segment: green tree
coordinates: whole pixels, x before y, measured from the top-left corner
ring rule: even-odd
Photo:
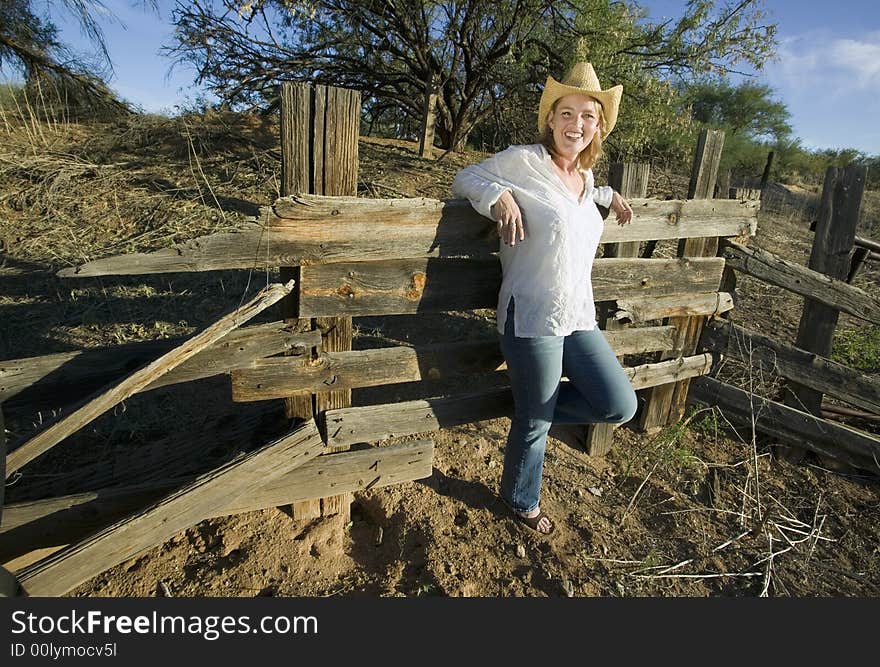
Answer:
[[[697,123],[723,128],[733,135],[743,135],[749,139],[776,141],[786,137],[793,131],[789,123],[790,114],[784,103],[773,99],[773,91],[768,85],[747,81],[736,86],[723,79],[714,81],[703,81],[687,86],[682,93],[683,100],[690,108],[692,117]]]
[[[267,106],[279,81],[297,80],[351,87],[364,91],[365,111],[374,120],[416,126],[430,90],[439,90],[436,131],[445,147],[460,149],[478,127],[483,141],[532,140],[535,126],[535,100],[548,73],[559,78],[577,55],[587,55],[595,64],[604,84],[624,83],[626,112],[622,120],[632,139],[625,143],[623,131],[614,137],[623,152],[637,151],[660,117],[668,121],[672,114],[662,106],[675,93],[659,80],[664,77],[687,76],[729,69],[743,60],[759,68],[774,47],[775,25],[766,24],[758,0],[725,1],[691,0],[680,19],[651,24],[637,5],[605,0],[316,0],[312,2],[285,0],[195,0],[177,3],[174,13],[176,43],[168,52],[197,68],[199,80],[230,107]]]
[[[725,141],[720,168],[724,171],[730,170],[733,176],[755,179],[762,174],[769,151],[774,151],[774,171],[778,174],[785,159],[792,154],[790,115],[786,105],[773,98],[773,91],[769,86],[751,81],[746,81],[735,85],[725,78],[711,78],[680,86],[681,103],[698,126],[725,130]]]
[[[113,20],[113,15],[101,0],[57,0],[46,2],[31,0],[4,0],[0,6],[0,71],[18,74],[30,85],[46,82],[76,100],[122,107],[105,85],[104,80],[112,68],[101,27],[95,16],[100,15]],[[98,51],[98,59],[90,61],[75,53],[59,39],[57,28],[49,16],[50,9],[54,13],[65,11],[73,15],[86,35]],[[146,0],[140,4],[156,8],[156,0]]]

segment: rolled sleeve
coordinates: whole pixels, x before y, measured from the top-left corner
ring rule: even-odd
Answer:
[[[466,167],[458,173],[452,185],[452,192],[454,196],[467,198],[478,213],[488,218],[492,219],[491,209],[505,191],[510,191],[509,187],[483,177],[478,167]]]
[[[479,164],[466,167],[459,171],[452,184],[452,192],[454,196],[467,198],[475,210],[483,216],[492,219],[491,209],[505,191],[515,192],[510,174],[520,174],[526,166],[528,155],[536,155],[526,146],[512,146],[488,158]]]
[[[594,188],[592,196],[595,203],[606,208],[610,207],[613,197],[613,189],[609,186],[602,186]]]

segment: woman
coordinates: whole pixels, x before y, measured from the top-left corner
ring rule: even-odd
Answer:
[[[597,325],[590,274],[604,224],[596,205],[611,206],[620,225],[630,223],[633,211],[625,199],[608,187],[595,188],[591,169],[601,154],[601,145],[616,123],[622,86],[602,90],[591,64],[579,61],[561,83],[548,76],[539,106],[538,123],[541,140],[538,144],[511,147],[478,164],[459,171],[452,186],[455,196],[468,198],[477,212],[496,221],[500,238],[503,275],[498,304],[497,323],[516,407],[508,436],[501,482],[501,497],[522,523],[544,535],[554,530],[553,522],[539,509],[540,489],[547,434],[553,423],[623,423],[633,418],[637,402],[629,380]],[[563,373],[570,382],[560,383]]]

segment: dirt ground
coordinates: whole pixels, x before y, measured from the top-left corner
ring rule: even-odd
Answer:
[[[103,573],[71,592],[72,596],[608,596],[877,596],[880,591],[880,485],[876,476],[854,471],[836,471],[810,456],[796,466],[773,458],[769,443],[732,432],[714,410],[694,406],[682,422],[653,435],[620,427],[609,456],[594,459],[556,436],[548,444],[541,506],[557,524],[553,535],[545,539],[513,522],[497,496],[508,419],[496,419],[399,439],[432,438],[436,446],[433,474],[425,479],[353,495],[349,514],[299,522],[275,508],[202,522],[154,548]],[[233,226],[248,209],[247,202],[268,203],[277,192],[277,145],[270,129],[236,124],[223,144],[212,124],[191,119],[189,150],[178,141],[155,142],[155,125],[130,129],[129,144],[73,128],[47,154],[71,155],[71,146],[93,147],[78,158],[103,186],[102,168],[112,175],[117,211],[94,223],[94,187],[77,198],[31,163],[10,168],[11,154],[0,158],[0,198],[6,214],[0,232],[5,240],[0,295],[0,359],[192,332],[236,305],[245,291],[268,277],[260,273],[222,272],[214,275],[60,281],[53,271],[88,257],[159,247],[185,237]],[[217,423],[211,419],[230,409],[227,380],[221,378],[198,386],[157,391],[131,400],[63,445],[68,453],[38,461],[7,489],[8,502],[162,477],[233,455],[242,442],[201,450],[188,460],[161,457],[186,438]],[[361,140],[360,191],[365,196],[446,196],[456,169],[479,158],[471,153],[420,161],[411,142]],[[490,311],[432,316],[356,319],[354,347],[491,337],[493,329]],[[733,320],[792,343],[801,303],[779,291],[741,278]],[[804,264],[812,241],[807,222],[795,216],[762,215],[755,244]],[[7,420],[11,441],[38,429],[43,414],[21,414]],[[355,403],[403,399],[412,386],[356,392]],[[135,159],[123,151],[135,152],[137,183],[105,166]],[[870,267],[856,283],[875,290],[880,276]],[[657,178],[656,196],[684,196]],[[61,207],[50,224],[33,216],[40,205],[45,213]],[[92,228],[84,229],[76,211],[91,211]],[[149,466],[134,463],[146,449],[154,453]],[[141,196],[128,202],[123,188],[140,189]],[[177,228],[184,213],[195,222],[188,228]],[[70,182],[82,186],[82,172]]]

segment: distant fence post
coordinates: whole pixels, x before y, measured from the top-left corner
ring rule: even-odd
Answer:
[[[435,124],[435,115],[439,92],[437,79],[435,78],[426,83],[425,100],[419,143],[419,156],[425,158],[431,158],[433,151],[434,134]]]
[[[281,86],[281,102],[282,196],[300,193],[341,196],[357,194],[358,146],[360,115],[360,91],[324,86],[314,86],[287,82]],[[292,278],[297,281],[293,297],[282,302],[282,315],[286,321],[296,322],[297,329],[306,330],[316,327],[322,331],[322,347],[324,351],[351,351],[352,322],[350,317],[325,317],[299,320],[299,288],[301,276],[299,267],[282,267],[282,280]],[[313,395],[300,395],[286,398],[287,417],[307,419],[325,410],[347,407],[352,403],[350,389],[318,393]],[[313,518],[322,514],[348,513],[348,495],[293,504],[290,514],[297,519]]]
[[[650,164],[612,163],[609,169],[609,184],[625,198],[643,198],[647,196],[648,182],[650,171]],[[611,450],[615,424],[593,424],[588,427],[586,438],[586,452],[592,456],[603,456]],[[640,242],[605,243],[603,251],[603,257],[637,258],[639,256]],[[600,324],[606,331],[626,328],[626,325],[608,316],[607,309],[599,313]],[[615,224],[612,219],[606,224]]]
[[[823,186],[821,204],[808,268],[840,280],[846,280],[850,274],[851,254],[854,246],[859,214],[867,176],[867,167],[851,165],[843,168],[832,167],[827,170]],[[838,322],[839,310],[806,297],[798,331],[795,346],[824,357],[830,357],[833,334]],[[820,416],[823,393],[788,381],[786,389],[785,405]],[[806,451],[802,448],[777,445],[777,452],[780,457],[790,462],[796,462],[802,459]]]
[[[762,192],[769,180],[769,178],[775,153],[773,151],[769,151],[765,165],[764,171],[763,171],[759,187]]]
[[[687,199],[711,199],[713,195],[724,141],[724,131],[704,129],[699,135],[693,163]],[[654,430],[681,418],[684,411],[690,380],[683,380],[677,383],[657,386],[650,390],[640,418],[640,427],[645,430]],[[705,318],[701,317],[680,317],[670,318],[670,323],[676,327],[676,349],[663,354],[660,360],[694,354]],[[679,241],[678,257],[714,257],[718,250],[718,238],[687,238]]]
[[[731,169],[726,169],[719,178],[715,188],[715,198],[730,198],[731,186],[731,180],[732,176]]]

